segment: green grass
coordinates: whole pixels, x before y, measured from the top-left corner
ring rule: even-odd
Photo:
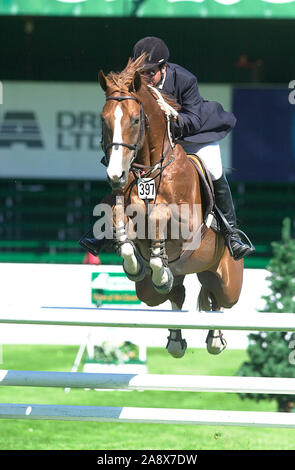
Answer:
[[[288,450],[295,449],[295,430],[285,429],[201,426],[142,424],[48,421],[1,420],[0,450],[105,450],[134,450],[146,449],[169,450],[200,450],[204,449],[225,450],[248,450],[265,449]],[[241,400],[237,394],[213,393],[157,392],[146,391],[142,392],[103,392],[73,389],[67,394],[63,389],[20,387],[0,387],[0,403],[59,404],[99,406],[122,406],[212,409],[262,411],[276,411],[276,401],[255,402],[250,400]],[[189,349],[183,359],[177,360],[170,357],[164,349],[152,348],[148,350],[148,368],[150,373],[222,375],[234,375],[239,366],[246,358],[246,351],[227,350],[219,356],[211,356],[203,349]],[[67,346],[22,346],[3,345],[3,361],[1,369],[70,371],[78,348]]]

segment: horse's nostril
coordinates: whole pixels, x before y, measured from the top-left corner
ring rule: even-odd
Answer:
[[[126,183],[125,178],[126,173],[127,172],[123,171],[120,176],[116,175],[113,175],[111,179],[110,177],[111,186],[114,188],[112,189],[119,189],[124,187]]]
[[[124,179],[125,172],[123,171],[120,176],[118,175],[113,175],[112,179],[114,180],[112,181],[119,182],[123,179]]]

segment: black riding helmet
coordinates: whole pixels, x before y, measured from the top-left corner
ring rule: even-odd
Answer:
[[[151,68],[157,65],[160,67],[164,65],[168,61],[169,57],[169,50],[167,46],[164,41],[159,38],[155,37],[145,37],[136,43],[133,49],[133,58],[134,60],[144,53],[148,53],[146,60],[145,69]]]

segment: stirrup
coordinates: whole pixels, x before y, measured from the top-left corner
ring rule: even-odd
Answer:
[[[250,255],[254,253],[255,252],[255,248],[251,241],[245,233],[239,229],[233,228],[231,233],[226,232],[225,237],[225,241],[226,239],[227,246],[232,257],[236,260],[238,260],[242,258]],[[232,236],[234,240],[235,235],[239,235],[238,236],[236,243],[240,245],[237,247],[237,251],[233,250],[231,242]],[[241,236],[245,238],[248,244],[248,245],[242,241]],[[239,252],[238,248],[242,248]],[[241,245],[239,242],[240,239]]]
[[[221,232],[223,235],[231,256],[236,260],[238,260],[255,252],[255,247],[247,236],[244,232],[230,225],[230,224],[227,220],[222,212],[215,203],[214,209],[218,216],[221,222]],[[231,237],[237,235],[238,235],[242,244],[246,247],[241,253],[235,254],[232,248],[230,241]],[[249,245],[248,247],[241,239],[240,235],[244,237]]]

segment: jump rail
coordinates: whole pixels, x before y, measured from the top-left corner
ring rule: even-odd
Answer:
[[[295,414],[289,413],[232,411],[210,410],[180,409],[156,408],[116,407],[75,406],[57,405],[0,404],[0,418],[7,419],[57,420],[76,421],[122,422],[126,423],[175,424],[233,426],[270,427],[283,428],[295,428]]]
[[[295,378],[234,377],[220,376],[167,375],[157,374],[127,374],[68,372],[22,371],[13,370],[0,370],[0,386],[17,386],[75,388],[104,389],[137,390],[172,391],[199,392],[218,392],[241,393],[250,393],[295,394]]]
[[[0,311],[0,323],[102,327],[156,328],[177,329],[210,329],[261,331],[295,331],[295,315],[282,313],[240,313],[239,315],[220,312],[212,312],[170,311],[142,309],[138,310],[98,308],[45,307],[32,309],[19,315],[2,307]],[[261,393],[295,394],[295,378],[235,377],[150,375],[76,373],[25,371],[5,371],[0,371],[0,386],[28,386],[139,390],[194,391]],[[295,428],[295,413],[288,413],[205,410],[117,407],[72,406],[60,405],[0,404],[0,418],[13,419],[65,420],[72,421],[102,421],[136,423],[185,424],[286,428]]]
[[[97,308],[46,307],[45,307],[32,309],[20,315],[13,311],[8,312],[2,308],[0,311],[0,323],[11,324],[27,324],[73,326],[102,327],[153,328],[178,329],[210,329],[261,331],[287,331],[291,332],[295,331],[295,315],[284,313],[253,313],[243,312],[239,315],[230,313],[216,312],[208,312],[153,310],[144,309],[140,310]]]

